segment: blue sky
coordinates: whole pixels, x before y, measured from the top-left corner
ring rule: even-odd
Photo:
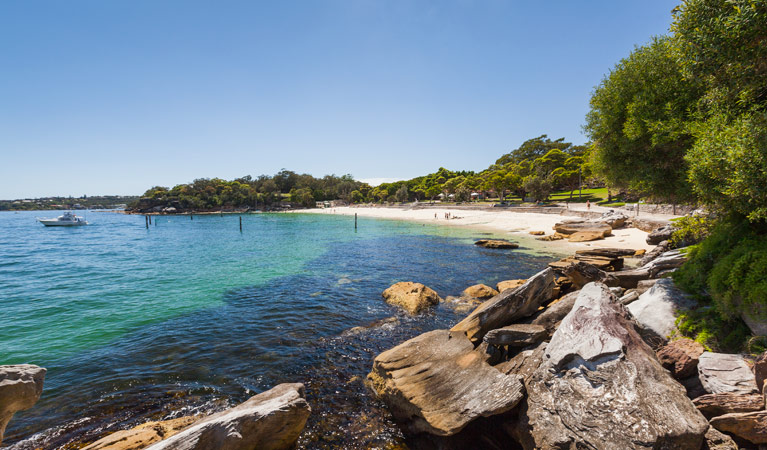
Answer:
[[[244,175],[272,174],[282,168],[318,175],[352,173],[357,179],[411,178],[440,168],[480,170],[527,139],[542,134],[583,143],[582,128],[591,91],[609,69],[637,45],[667,31],[676,1],[517,1],[299,0],[286,2],[165,0],[89,0],[49,1],[7,0],[0,2],[0,199],[53,195],[139,194],[152,185],[170,186],[202,177],[233,178]]]

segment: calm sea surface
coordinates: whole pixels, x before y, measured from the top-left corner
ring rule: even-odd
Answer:
[[[235,215],[157,217],[147,230],[144,217],[102,212],[88,212],[89,227],[45,228],[34,217],[56,217],[60,212],[0,212],[0,364],[32,363],[48,368],[43,396],[33,409],[14,415],[3,442],[17,449],[77,447],[106,433],[151,419],[156,420],[223,409],[281,382],[304,382],[313,412],[299,446],[303,448],[364,448],[395,445],[404,441],[385,408],[370,396],[362,383],[376,354],[425,331],[452,326],[467,313],[443,303],[426,314],[411,318],[383,301],[380,293],[396,281],[419,281],[435,289],[441,296],[458,295],[468,285],[526,277],[542,269],[553,257],[523,249],[499,252],[471,245],[483,232],[397,221],[360,218],[358,232],[354,231],[353,218],[329,215],[293,214],[254,214],[242,216],[242,234]]]

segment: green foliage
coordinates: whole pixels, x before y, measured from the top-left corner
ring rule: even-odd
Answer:
[[[525,189],[533,199],[535,202],[543,202],[547,200],[552,190],[552,184],[549,179],[538,175],[533,175],[525,178],[524,185]]]
[[[741,217],[725,220],[713,227],[708,238],[689,251],[689,261],[672,276],[683,289],[703,297],[710,296],[717,311],[725,317],[736,318],[743,315],[761,319],[767,319],[767,279],[764,275],[767,271],[767,230],[763,225],[751,223]]]
[[[723,318],[712,306],[705,306],[692,311],[683,312],[677,317],[676,324],[680,332],[683,336],[691,338],[700,343],[710,351],[737,352],[747,350],[750,336],[750,332],[746,325],[740,320]]]
[[[686,153],[692,145],[693,139],[689,126],[694,106],[702,92],[699,83],[684,77],[680,65],[674,56],[668,37],[653,38],[649,45],[637,48],[617,65],[595,90],[590,101],[591,109],[587,116],[585,129],[594,142],[592,160],[596,172],[605,178],[609,186],[627,189],[667,200],[677,201],[690,198],[691,192],[687,177]]]
[[[713,220],[707,216],[701,215],[694,215],[690,216],[684,216],[673,220],[674,226],[678,229],[673,234],[670,240],[673,248],[685,247],[699,243],[703,240],[710,234],[713,224]]]
[[[504,166],[510,163],[519,163],[525,160],[531,161],[544,156],[552,150],[559,150],[565,154],[575,156],[583,153],[585,150],[585,146],[575,146],[571,143],[567,142],[562,138],[553,141],[545,134],[538,137],[527,140],[518,148],[509,153],[503,155],[496,161],[495,165],[500,166]]]

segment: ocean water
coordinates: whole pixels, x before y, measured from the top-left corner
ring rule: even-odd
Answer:
[[[352,217],[308,214],[243,214],[241,233],[237,215],[158,216],[147,230],[144,217],[104,212],[87,212],[90,227],[47,228],[34,221],[36,216],[52,217],[60,213],[48,212],[0,212],[0,364],[32,363],[48,368],[43,395],[34,408],[16,414],[7,429],[3,445],[18,449],[76,448],[107,433],[144,422],[220,410],[283,382],[304,382],[313,411],[299,448],[350,448],[395,447],[406,442],[383,405],[370,396],[363,383],[376,354],[425,331],[449,327],[468,313],[446,302],[414,318],[383,302],[381,292],[396,281],[419,281],[435,289],[442,297],[458,294],[469,285],[531,276],[554,257],[525,247],[508,252],[475,247],[472,241],[488,233],[435,225],[361,218],[356,232]]]

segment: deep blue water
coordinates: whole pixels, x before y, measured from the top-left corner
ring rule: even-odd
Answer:
[[[396,281],[419,281],[435,289],[441,296],[457,295],[468,285],[529,277],[553,258],[524,249],[509,251],[482,249],[472,244],[483,233],[450,227],[360,218],[356,233],[351,217],[303,214],[244,214],[241,234],[237,216],[164,216],[146,230],[144,217],[101,212],[88,212],[89,227],[48,229],[35,222],[35,216],[54,216],[53,212],[1,212],[0,221],[0,364],[33,363],[48,368],[43,397],[33,409],[17,414],[8,427],[4,444],[20,448],[74,448],[103,434],[146,421],[216,410],[233,405],[280,382],[304,382],[313,412],[299,446],[306,448],[362,448],[402,442],[402,437],[383,406],[370,396],[362,383],[376,354],[425,331],[452,326],[467,313],[445,303],[418,317],[409,317],[382,300],[381,292]]]

